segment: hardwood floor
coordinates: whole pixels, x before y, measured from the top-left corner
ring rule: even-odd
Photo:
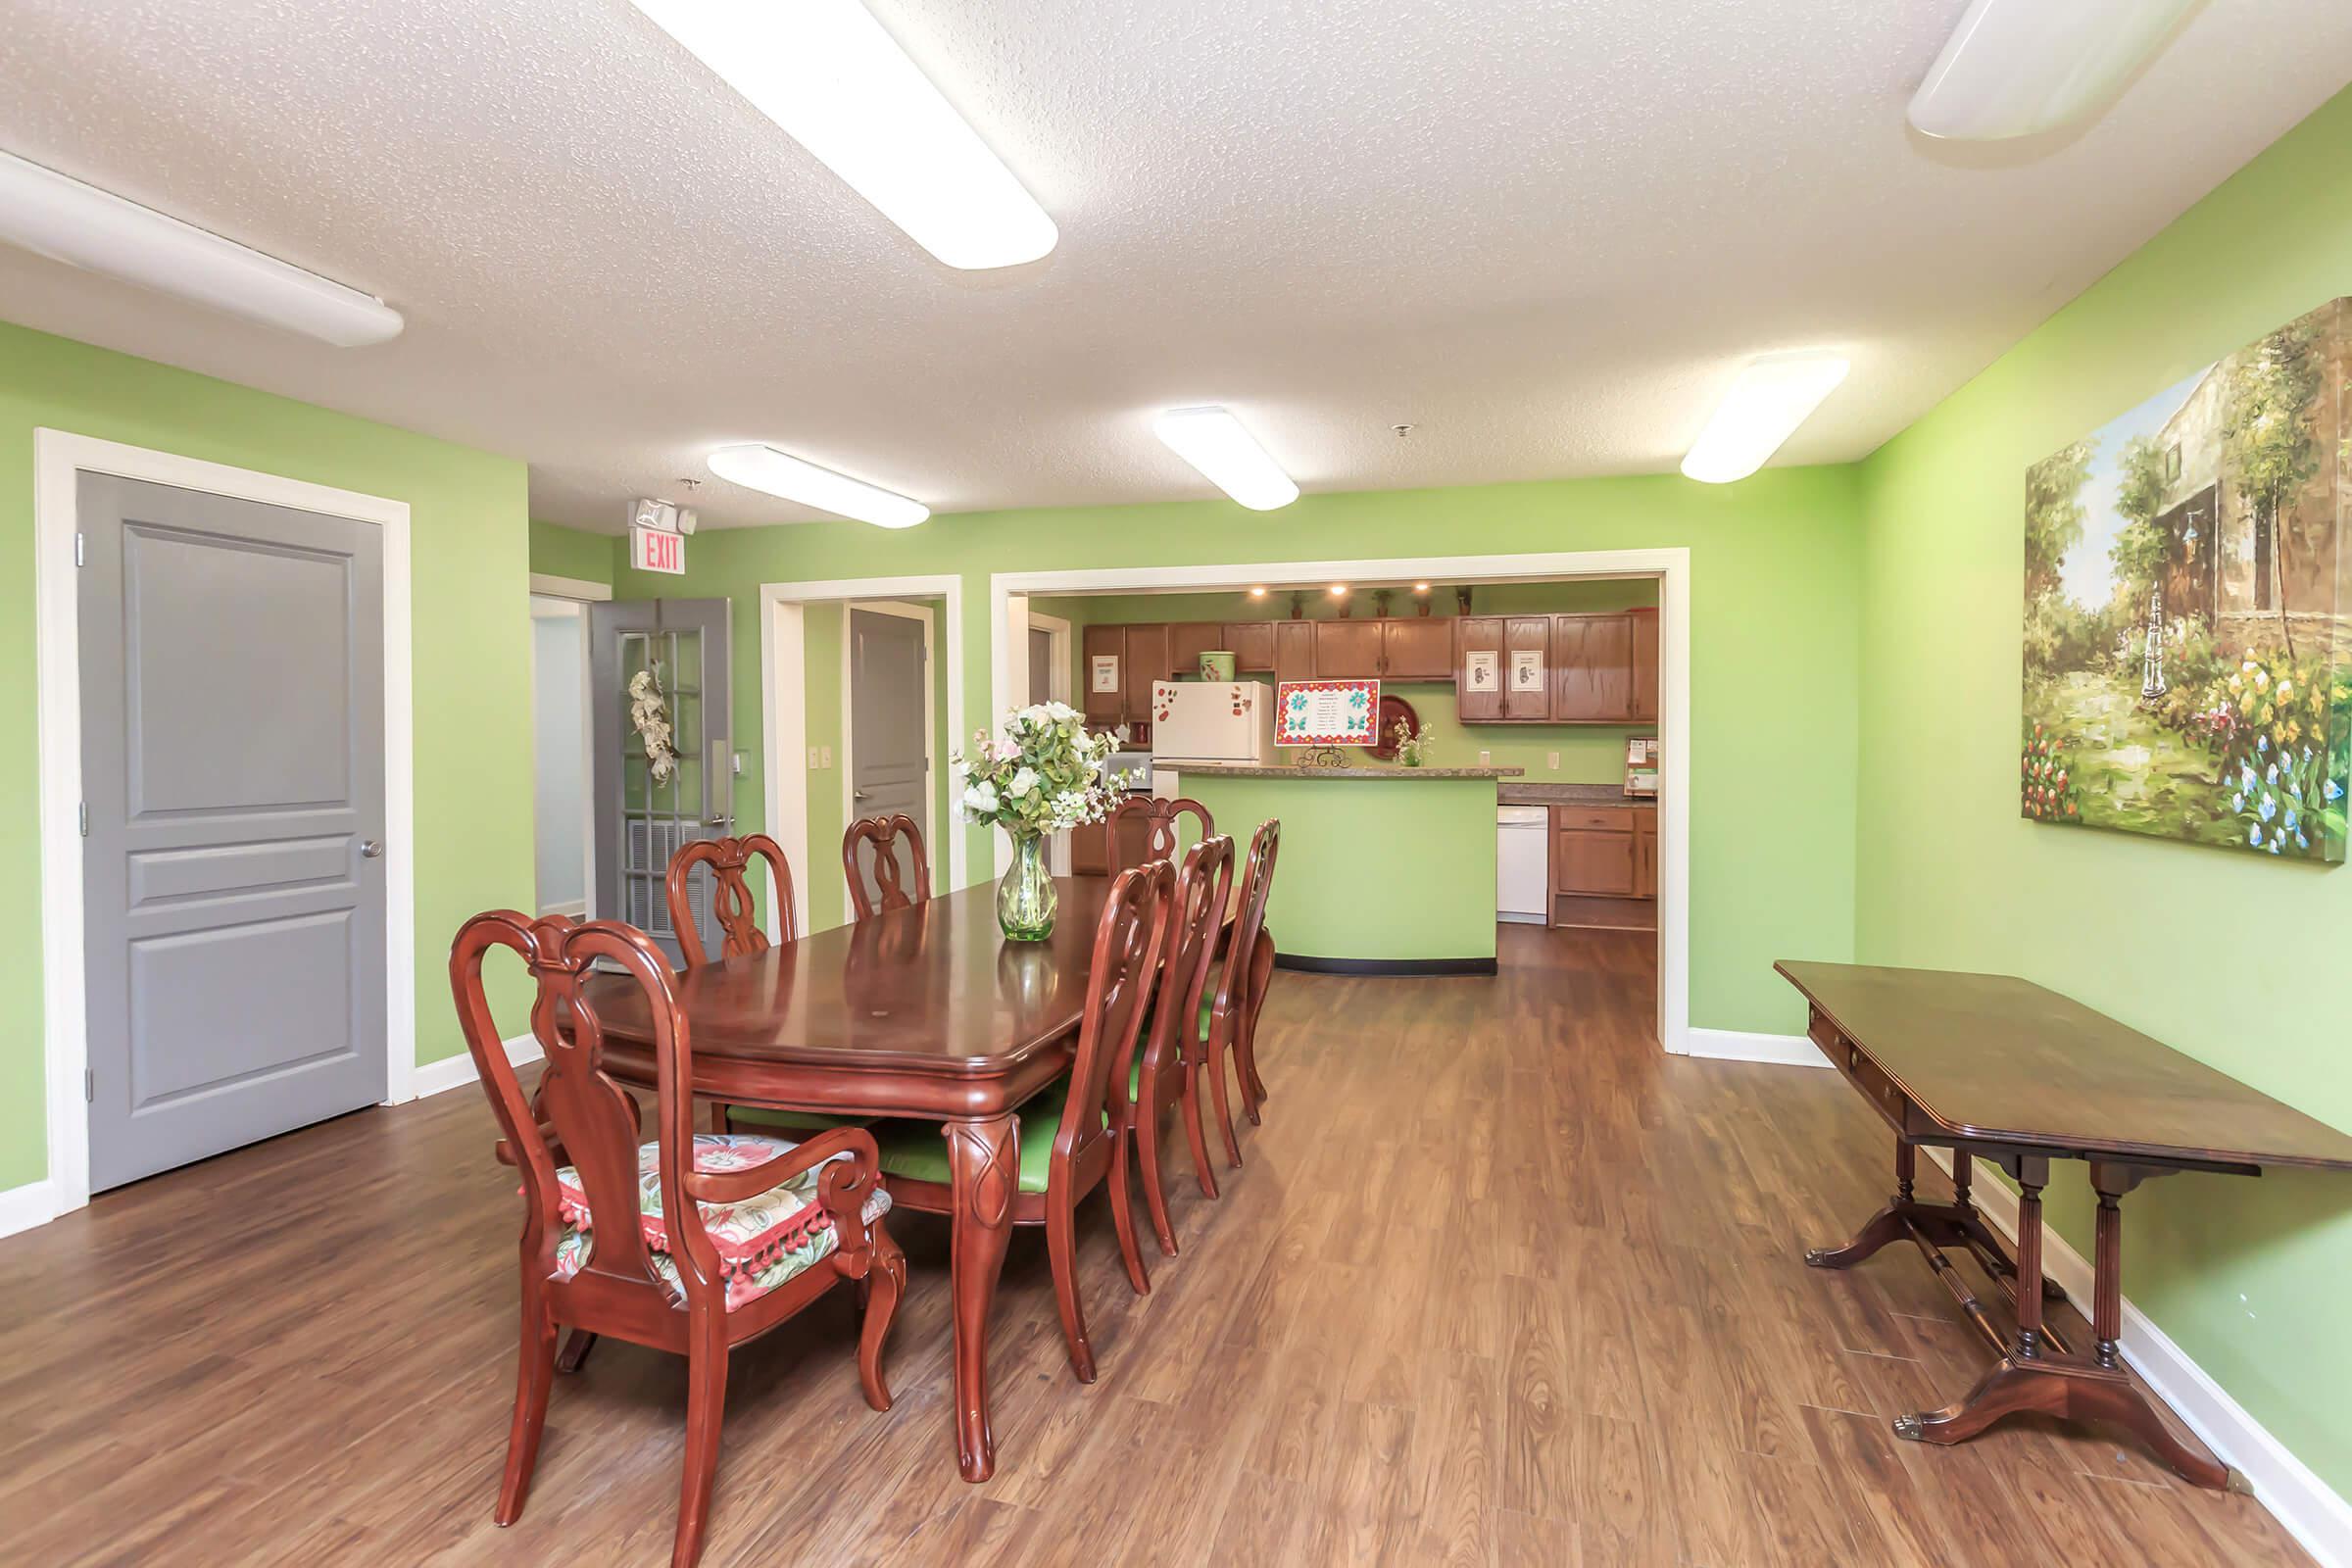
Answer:
[[[1220,1201],[1200,1200],[1176,1138],[1168,1186],[1182,1255],[1153,1261],[1153,1294],[1129,1294],[1101,1198],[1080,1209],[1085,1296],[1102,1381],[1082,1388],[1067,1373],[1041,1236],[1015,1237],[995,1314],[1000,1471],[981,1488],[957,1481],[950,1433],[945,1223],[894,1215],[913,1274],[889,1361],[898,1406],[878,1416],[858,1396],[847,1291],[735,1358],[708,1563],[1624,1564],[2272,1564],[2309,1560],[2252,1499],[2188,1489],[2128,1447],[2032,1421],[1948,1451],[1895,1442],[1887,1418],[1957,1396],[1984,1369],[1984,1352],[1908,1248],[1839,1275],[1805,1269],[1800,1254],[1869,1215],[1892,1181],[1881,1126],[1832,1073],[1663,1057],[1648,1040],[1648,936],[1506,929],[1498,978],[1373,980],[1278,973],[1259,1038],[1272,1100]],[[328,1123],[102,1197],[85,1211],[0,1244],[0,1560],[10,1564],[661,1563],[676,1509],[685,1395],[681,1361],[612,1343],[557,1387],[529,1508],[512,1531],[491,1524],[513,1387],[517,1208],[477,1089]]]

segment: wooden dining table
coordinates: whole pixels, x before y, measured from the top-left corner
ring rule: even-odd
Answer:
[[[1018,1106],[1064,1072],[1072,1061],[1096,930],[1110,879],[1056,877],[1059,910],[1052,935],[1040,942],[1008,942],[998,927],[994,885],[976,886],[686,972],[675,981],[688,1025],[693,1095],[733,1105],[936,1120],[946,1141],[952,1181],[953,1373],[959,1473],[969,1482],[986,1481],[995,1469],[987,1371],[989,1318],[1009,1235],[1018,1171]],[[589,997],[605,1030],[605,1069],[617,1080],[650,1088],[655,1082],[648,1006],[638,986],[616,977],[590,983]]]

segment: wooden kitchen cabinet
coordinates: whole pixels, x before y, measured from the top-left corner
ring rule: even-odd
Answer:
[[[1304,681],[1314,679],[1316,670],[1314,622],[1301,619],[1274,622],[1274,672],[1278,682]]]
[[[1503,682],[1508,673],[1504,657],[1505,626],[1501,616],[1464,616],[1457,619],[1455,679],[1457,717],[1461,722],[1497,722],[1503,718]],[[1474,679],[1471,664],[1473,655],[1492,655],[1492,669],[1480,680]],[[1482,667],[1489,662],[1481,659]]]
[[[1554,893],[1622,898],[1637,897],[1637,836],[1634,810],[1627,808],[1554,808],[1552,860]]]
[[[1313,628],[1313,677],[1318,680],[1363,680],[1379,678],[1383,643],[1382,622],[1376,620],[1337,619],[1308,622]]]
[[[1412,616],[1378,620],[1382,642],[1380,677],[1387,681],[1447,681],[1454,677],[1454,618]]]
[[[1636,808],[1632,811],[1635,827],[1635,898],[1653,900],[1657,897],[1657,852],[1656,813],[1654,809]]]
[[[1224,623],[1174,623],[1169,628],[1169,659],[1171,673],[1164,678],[1176,679],[1193,678],[1199,674],[1199,657],[1202,652],[1230,649]]]
[[[1634,628],[1632,615],[1623,612],[1603,614],[1563,614],[1552,617],[1556,675],[1551,716],[1552,722],[1630,722],[1634,716]]]
[[[1132,722],[1147,722],[1152,683],[1172,679],[1175,668],[1171,653],[1171,629],[1166,623],[1127,625],[1123,630],[1126,661],[1125,683],[1128,694],[1127,719]]]
[[[1506,720],[1546,721],[1554,717],[1550,671],[1555,669],[1559,652],[1553,638],[1552,616],[1517,616],[1504,619],[1503,695],[1502,715]],[[1535,673],[1531,683],[1517,673],[1532,655]]]
[[[1275,669],[1276,621],[1228,623],[1223,627],[1224,640],[1221,646],[1235,653],[1238,673],[1272,673]]]
[[[1660,618],[1657,610],[1642,609],[1630,612],[1633,643],[1632,718],[1637,723],[1657,723],[1660,711],[1659,636]]]

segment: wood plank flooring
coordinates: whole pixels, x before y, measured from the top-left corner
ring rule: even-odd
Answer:
[[[1648,937],[1507,929],[1497,979],[1383,980],[1278,974],[1260,1036],[1272,1099],[1219,1202],[1199,1198],[1178,1137],[1169,1163],[1181,1256],[1154,1260],[1152,1296],[1129,1294],[1101,1197],[1081,1210],[1084,1285],[1102,1381],[1082,1388],[1066,1372],[1041,1235],[1016,1235],[996,1312],[998,1476],[980,1488],[956,1480],[949,1430],[944,1225],[895,1216],[914,1273],[889,1364],[898,1407],[877,1416],[858,1397],[846,1291],[735,1360],[708,1563],[1532,1564],[2293,1564],[2308,1560],[2252,1499],[2185,1488],[2133,1450],[2044,1422],[2022,1422],[1951,1451],[1896,1443],[1888,1417],[1958,1396],[1985,1356],[1917,1257],[1898,1248],[1842,1276],[1806,1270],[1801,1249],[1840,1238],[1880,1202],[1892,1178],[1881,1126],[1832,1073],[1663,1057],[1649,1039]],[[102,1197],[85,1211],[0,1244],[0,1561],[13,1565],[664,1563],[674,1521],[682,1436],[682,1363],[613,1343],[558,1387],[527,1514],[508,1532],[490,1522],[512,1391],[518,1208],[476,1089],[325,1124]]]

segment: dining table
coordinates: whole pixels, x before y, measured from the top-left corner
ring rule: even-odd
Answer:
[[[1017,1183],[1019,1107],[1072,1064],[1098,922],[1111,884],[1105,877],[1057,877],[1058,913],[1050,935],[1039,941],[1008,941],[999,927],[994,884],[971,887],[685,971],[674,980],[687,1024],[692,1095],[735,1106],[936,1120],[946,1141],[952,1188],[953,1385],[958,1469],[967,1482],[985,1482],[995,1471],[987,1368],[989,1318],[1006,1249]],[[651,1089],[656,1084],[649,1006],[639,986],[617,976],[591,981],[586,994],[604,1030],[604,1068],[614,1080]]]

